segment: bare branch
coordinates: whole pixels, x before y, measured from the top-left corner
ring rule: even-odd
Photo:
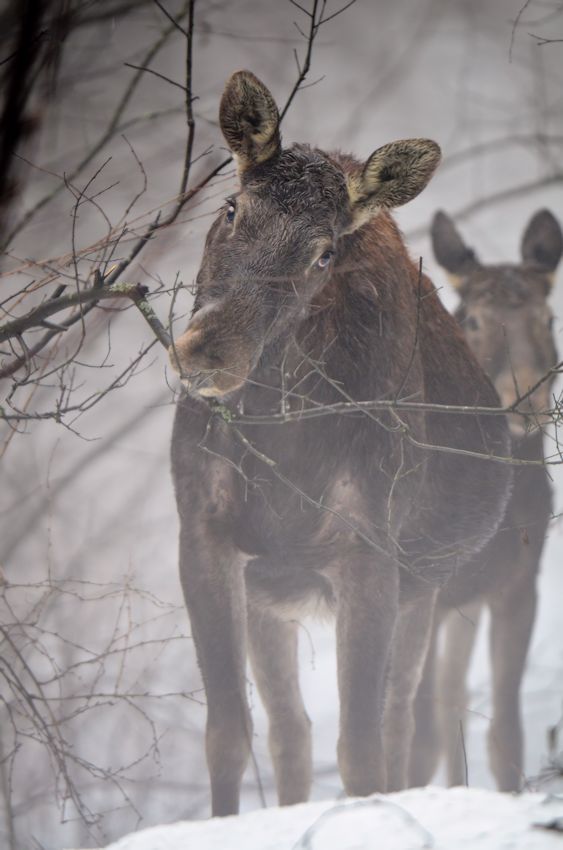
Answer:
[[[512,62],[512,56],[516,33],[518,27],[521,19],[524,13],[530,4],[532,0],[525,0],[524,5],[520,9],[515,19],[511,30],[511,34],[509,50],[509,62]]]
[[[539,46],[544,46],[548,44],[559,43],[563,43],[563,38],[549,38],[536,35],[532,33],[528,33],[532,38],[536,39],[536,44]]]
[[[185,37],[188,37],[188,33],[172,15],[168,11],[162,3],[158,0],[152,0],[162,12]]]
[[[175,81],[163,74],[153,69],[146,67],[136,65],[128,62],[124,62],[124,66],[137,70],[144,73],[148,73],[153,75],[165,81],[174,86],[179,88],[185,92],[185,86]]]

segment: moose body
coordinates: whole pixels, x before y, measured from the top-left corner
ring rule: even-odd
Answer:
[[[384,145],[363,164],[350,157],[301,146],[281,148],[278,110],[268,90],[249,72],[236,72],[226,86],[220,109],[220,125],[237,163],[242,191],[228,201],[208,233],[189,327],[170,349],[171,362],[189,388],[178,403],[173,435],[172,466],[180,518],[180,571],[208,705],[206,745],[214,815],[237,812],[241,778],[249,757],[252,730],[246,690],[247,651],[269,719],[269,741],[281,805],[307,800],[312,774],[310,723],[298,688],[297,619],[307,613],[330,609],[336,620],[340,726],[337,760],[347,793],[362,795],[406,786],[413,702],[425,658],[437,588],[483,546],[498,527],[507,498],[509,468],[478,457],[508,453],[507,427],[503,417],[426,411],[426,404],[497,406],[499,400],[432,286],[411,261],[387,208],[407,202],[424,187],[440,158],[436,143],[417,139]],[[391,403],[387,410],[369,408],[374,399]],[[396,398],[412,401],[401,407]]]
[[[467,719],[466,677],[480,614],[486,604],[491,614],[490,637],[493,715],[489,731],[490,764],[500,791],[520,790],[523,782],[523,739],[519,695],[537,604],[536,583],[544,541],[552,509],[551,490],[543,460],[543,425],[547,422],[556,352],[552,331],[553,321],[547,300],[563,247],[563,234],[552,214],[544,209],[531,218],[522,240],[522,264],[481,265],[472,250],[466,247],[451,221],[441,212],[435,218],[432,231],[436,259],[446,268],[461,299],[456,315],[478,360],[490,376],[506,409],[522,399],[510,417],[515,463],[513,488],[501,526],[477,558],[439,592],[432,639],[416,704],[416,727],[411,778],[415,786],[430,782],[442,750],[446,757],[449,784],[465,784],[467,768],[462,738]],[[441,625],[445,631],[445,649],[440,660],[436,649]]]

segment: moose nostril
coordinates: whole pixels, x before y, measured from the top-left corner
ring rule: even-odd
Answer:
[[[192,356],[205,353],[205,349],[208,344],[201,332],[196,331],[190,335],[186,335],[185,346],[186,353]]]
[[[223,359],[214,346],[213,339],[208,338],[198,334],[192,343],[187,345],[185,351],[185,355],[193,361],[197,368],[210,369],[214,369],[219,368],[224,365]]]
[[[206,359],[208,363],[211,368],[221,368],[224,364],[223,358],[220,355],[213,351],[205,352]]]
[[[210,334],[208,330],[197,328],[189,329],[176,340],[174,345],[169,350],[170,359],[174,368],[178,371],[188,374],[198,371],[209,371],[224,368],[225,364],[224,357],[218,352],[214,334]]]

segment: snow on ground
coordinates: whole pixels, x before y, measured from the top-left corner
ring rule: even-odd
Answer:
[[[374,850],[416,850],[426,848],[439,850],[562,850],[563,834],[554,827],[563,828],[563,795],[525,794],[518,796],[471,788],[446,789],[430,787],[363,799],[304,804],[285,808],[273,808],[247,813],[240,816],[204,821],[186,821],[147,829],[124,837],[109,846],[106,850],[246,850]]]

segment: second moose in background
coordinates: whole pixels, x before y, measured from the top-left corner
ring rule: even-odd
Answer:
[[[432,641],[416,704],[416,735],[413,750],[411,783],[424,786],[432,779],[441,750],[446,755],[448,780],[451,785],[467,784],[467,770],[463,731],[468,715],[467,673],[481,610],[487,604],[491,614],[490,639],[493,714],[489,730],[490,765],[500,791],[520,790],[524,781],[523,736],[519,693],[536,612],[536,581],[551,510],[551,492],[544,461],[545,425],[550,422],[551,393],[557,356],[552,329],[553,320],[548,301],[563,248],[563,237],[559,224],[548,210],[535,213],[522,236],[520,264],[483,265],[464,243],[451,220],[442,211],[436,215],[431,231],[436,260],[445,268],[461,299],[456,316],[474,353],[493,382],[504,407],[516,409],[509,417],[515,461],[514,487],[502,526],[470,568],[449,581],[438,597]],[[438,660],[438,634],[443,624],[445,632],[445,652]]]

